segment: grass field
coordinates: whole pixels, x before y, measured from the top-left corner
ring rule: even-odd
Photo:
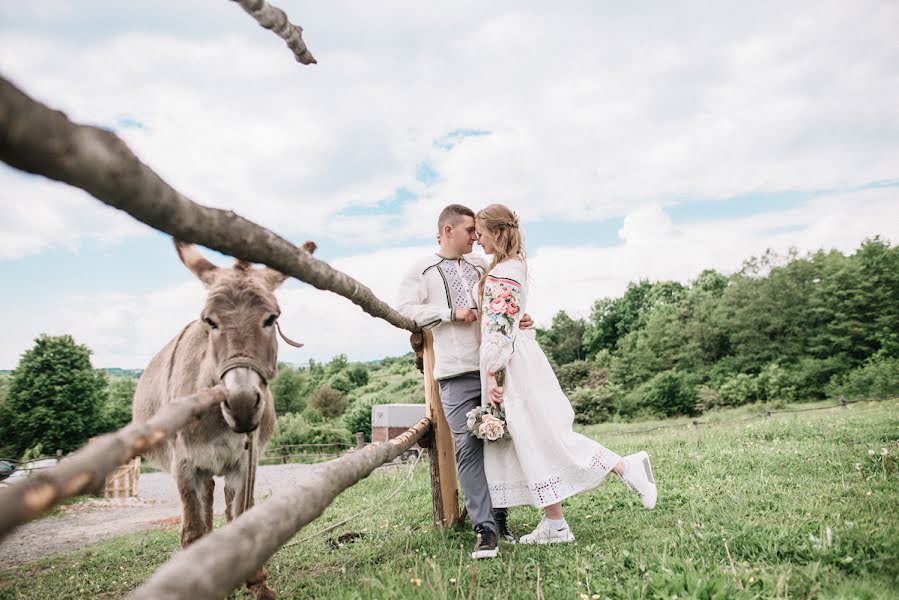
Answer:
[[[500,559],[474,563],[467,557],[474,540],[470,531],[432,529],[427,464],[418,465],[410,482],[387,505],[380,501],[406,478],[407,467],[378,473],[341,495],[320,519],[299,534],[302,539],[367,507],[372,511],[335,530],[279,552],[269,561],[270,582],[283,598],[698,598],[899,598],[899,445],[899,400],[855,404],[848,408],[788,414],[736,422],[759,411],[759,407],[746,407],[704,416],[716,424],[613,436],[614,431],[677,423],[606,424],[587,428],[585,432],[621,454],[648,449],[660,489],[657,510],[647,512],[613,475],[601,489],[566,500],[566,515],[579,541],[574,544],[550,547],[502,546]],[[147,532],[101,543],[74,554],[44,560],[0,574],[0,599],[119,598],[141,583],[178,548],[176,530]],[[537,523],[536,509],[514,508],[510,524],[521,535]],[[244,590],[233,597],[250,598]]]

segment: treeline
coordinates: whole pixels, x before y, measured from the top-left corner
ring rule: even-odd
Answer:
[[[91,437],[121,428],[132,419],[132,402],[140,371],[116,369],[122,376],[111,376],[108,369],[93,369],[90,360],[91,350],[68,335],[52,336],[42,335],[22,357],[15,370],[0,376],[0,457],[24,460],[54,454],[58,448],[66,453],[84,445]],[[278,421],[270,447],[298,444],[353,443],[355,432],[362,432],[371,439],[371,406],[377,403],[424,402],[422,377],[414,367],[411,355],[365,363],[350,363],[345,355],[339,355],[326,364],[311,360],[306,366],[296,367],[284,363],[278,364],[278,373],[271,385]]]
[[[729,276],[708,269],[687,285],[672,281],[630,283],[622,297],[597,299],[588,319],[574,319],[559,311],[548,329],[538,331],[538,337],[570,399],[580,422],[696,414],[715,407],[760,402],[785,403],[835,397],[883,397],[899,393],[899,248],[877,238],[865,241],[852,255],[820,251],[800,257],[794,250],[783,257],[771,251],[746,261],[740,271]]]

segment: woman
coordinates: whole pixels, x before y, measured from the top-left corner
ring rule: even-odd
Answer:
[[[564,518],[561,501],[575,493],[596,488],[612,470],[637,494],[646,508],[653,509],[656,501],[656,488],[647,452],[641,452],[623,458],[594,441],[573,431],[574,413],[532,331],[518,329],[518,323],[526,308],[528,289],[524,250],[517,216],[505,206],[494,203],[476,214],[476,228],[480,245],[494,258],[479,286],[481,305],[481,331],[480,364],[483,398],[493,406],[503,403],[511,440],[487,442],[484,453],[485,469],[493,506],[497,508],[528,504],[543,508],[545,516],[533,532],[521,538],[520,542],[541,544],[572,542],[575,538]],[[497,385],[497,373],[505,370],[503,385]]]

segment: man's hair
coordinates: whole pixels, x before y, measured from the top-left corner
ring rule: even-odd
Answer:
[[[461,217],[468,216],[474,218],[475,216],[474,212],[469,208],[458,204],[451,204],[444,208],[441,212],[438,219],[438,236],[443,234],[442,233],[445,224],[449,224],[453,226],[457,225],[461,219]]]

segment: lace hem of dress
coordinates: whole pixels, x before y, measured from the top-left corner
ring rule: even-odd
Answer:
[[[489,483],[489,490],[493,506],[498,508],[522,505],[531,505],[537,507],[542,507],[554,504],[580,492],[594,489],[602,484],[620,457],[605,448],[603,452],[597,452],[585,466],[572,466],[549,478],[538,482],[518,481],[505,481]]]

